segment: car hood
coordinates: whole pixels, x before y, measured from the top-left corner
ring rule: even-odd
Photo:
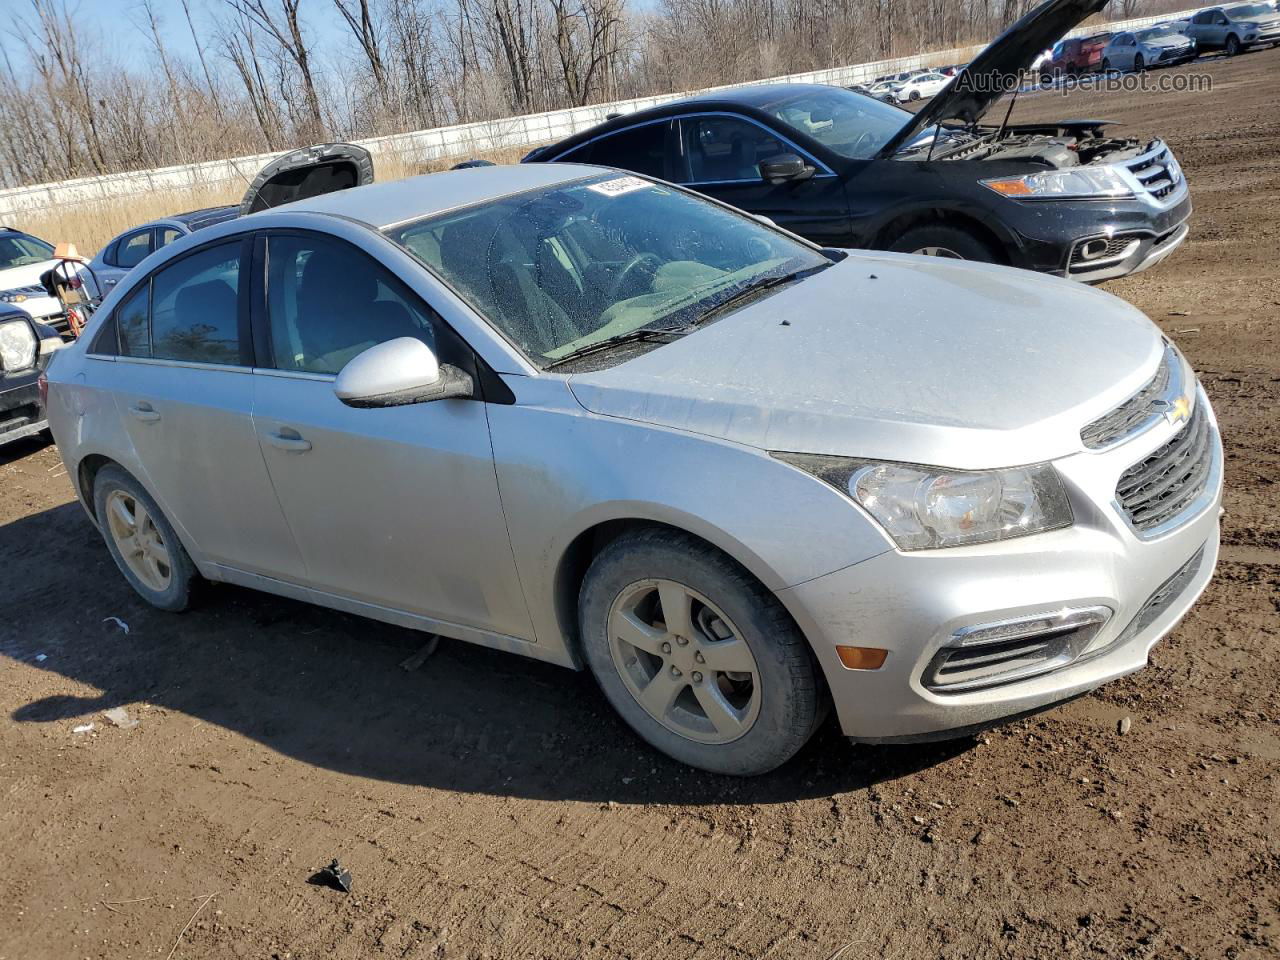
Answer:
[[[36,263],[0,269],[0,292],[30,286],[40,286],[40,277],[60,261],[50,259]]]
[[[1159,332],[1143,314],[1116,297],[1072,282],[1002,267],[894,254],[856,254],[816,275],[755,302],[690,335],[608,369],[570,376],[569,387],[580,403],[592,413],[654,424],[770,450],[858,457],[977,469],[1044,461],[1081,451],[1080,428],[1137,392],[1153,374],[1164,350]]]
[[[1232,22],[1239,25],[1251,24],[1257,27],[1261,30],[1265,30],[1280,26],[1280,16],[1264,16],[1260,17],[1253,17],[1237,20],[1233,20]]]
[[[1182,35],[1176,35],[1150,39],[1144,39],[1139,42],[1147,47],[1164,48],[1175,48],[1187,46],[1192,42],[1190,38]]]
[[[976,123],[998,99],[1016,85],[1018,73],[1029,68],[1045,49],[1052,46],[1068,32],[1107,4],[1108,0],[1048,0],[1017,21],[994,40],[896,134],[881,149],[878,155],[882,159],[891,156],[917,136],[920,131],[944,121],[957,119],[967,123]]]

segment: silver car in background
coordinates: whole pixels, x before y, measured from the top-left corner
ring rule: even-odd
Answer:
[[[724,774],[759,774],[791,758],[833,707],[846,736],[874,742],[938,738],[1046,707],[1137,669],[1209,582],[1218,555],[1222,454],[1213,412],[1185,359],[1139,311],[1098,290],[1009,268],[896,254],[828,251],[682,188],[602,168],[560,164],[477,168],[348,190],[236,219],[178,240],[144,260],[104,301],[85,336],[57,356],[49,372],[49,420],[78,494],[124,576],[143,598],[166,611],[186,609],[198,578],[234,583],[593,672],[606,698],[646,741],[680,761]]]
[[[1114,35],[1102,51],[1102,70],[1131,71],[1141,71],[1150,67],[1175,65],[1195,59],[1199,52],[1196,42],[1185,33],[1185,24],[1167,23],[1137,31],[1126,31]]]

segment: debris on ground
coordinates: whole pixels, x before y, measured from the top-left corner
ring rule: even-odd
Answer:
[[[127,636],[130,632],[130,628],[128,624],[118,617],[110,616],[103,619],[103,623],[115,623],[123,632]]]
[[[130,716],[125,707],[115,707],[103,712],[103,716],[115,726],[122,729],[130,729],[139,725],[139,720]]]
[[[416,671],[435,653],[439,646],[440,636],[432,634],[420,649],[401,663],[401,668],[408,672]]]
[[[1125,716],[1117,722],[1117,731],[1119,735],[1125,735],[1130,731],[1132,724],[1131,718],[1129,716]]]
[[[329,886],[342,892],[349,893],[352,887],[352,878],[350,872],[341,865],[339,861],[335,858],[324,868],[312,876],[308,881],[313,884]]]
[[[47,655],[44,653],[39,653],[35,655],[34,660],[37,662],[42,662],[47,659]]]
[[[76,734],[87,733],[93,731],[95,728],[95,724],[91,722],[89,723],[80,725],[73,727],[72,732]]]

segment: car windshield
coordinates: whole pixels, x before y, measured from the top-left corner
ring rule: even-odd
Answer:
[[[629,175],[613,173],[521,193],[388,229],[387,235],[432,269],[488,321],[543,368],[597,344],[644,333],[684,333],[720,305],[754,287],[832,262],[814,249],[755,220],[681,190]]]
[[[776,118],[818,141],[838,155],[851,159],[870,159],[913,117],[910,113],[892,105],[838,88],[807,91],[775,103],[766,108]]]
[[[21,234],[12,234],[0,237],[0,269],[10,268],[39,263],[51,258],[54,247],[32,236]]]
[[[1264,17],[1274,15],[1277,10],[1265,4],[1249,4],[1227,8],[1226,11],[1231,18],[1237,20],[1255,17]]]

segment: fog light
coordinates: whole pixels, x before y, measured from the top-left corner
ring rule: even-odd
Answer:
[[[880,648],[860,647],[837,645],[836,650],[841,662],[846,668],[854,670],[878,670],[886,660],[888,651]]]
[[[1088,241],[1081,245],[1079,252],[1082,260],[1093,260],[1106,254],[1109,245],[1106,239],[1101,238]]]

